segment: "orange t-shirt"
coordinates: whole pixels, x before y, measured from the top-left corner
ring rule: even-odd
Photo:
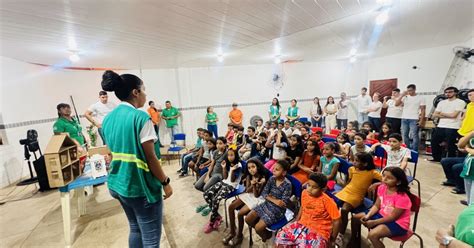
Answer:
[[[313,232],[317,233],[327,240],[329,240],[331,235],[332,227],[332,221],[340,218],[341,216],[337,206],[333,199],[324,193],[320,197],[316,197],[310,196],[306,189],[302,192],[301,207],[301,211],[302,211],[300,220],[298,222],[303,225],[309,228]]]
[[[237,109],[230,111],[229,116],[229,117],[232,121],[233,123],[238,124],[242,124],[242,120],[243,114],[241,110]]]
[[[150,116],[153,123],[154,124],[156,125],[157,124],[160,122],[160,114],[155,108],[149,107],[147,111]]]

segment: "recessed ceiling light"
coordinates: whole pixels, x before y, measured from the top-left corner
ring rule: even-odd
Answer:
[[[375,23],[376,21],[376,25],[380,25],[379,26],[383,25],[388,21],[389,17],[387,12],[385,11],[381,13],[376,17]]]
[[[78,62],[80,59],[79,55],[75,52],[73,53],[69,56],[69,60],[72,62]]]

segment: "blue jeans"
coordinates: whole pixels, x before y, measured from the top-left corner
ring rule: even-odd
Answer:
[[[160,247],[160,243],[162,222],[163,200],[160,199],[158,202],[150,204],[145,197],[139,197],[133,198],[127,197],[123,197],[113,190],[109,190],[112,197],[120,201],[123,208],[128,219],[130,228],[129,241],[129,248],[139,248],[144,247],[148,248],[155,247]]]
[[[181,163],[182,168],[182,172],[186,173],[187,175],[188,171],[188,165],[190,161],[191,161],[193,157],[193,153],[191,152],[192,153],[184,154],[182,156]]]
[[[103,130],[102,128],[98,128],[98,131],[99,135],[101,138],[103,142],[103,145],[106,145],[106,142],[104,137]]]
[[[175,140],[174,139],[174,135],[178,133],[178,125],[174,125],[173,127],[168,127],[169,132],[170,136],[171,144],[174,144],[172,145],[176,144]]]
[[[217,125],[212,125],[208,124],[207,127],[208,131],[212,132],[217,140],[218,137],[218,129]]]
[[[312,126],[315,127],[322,127],[322,118],[323,120],[322,116],[317,122],[314,118],[311,118]]]
[[[464,157],[447,157],[449,158],[445,158],[441,159],[441,164],[448,183],[456,184],[455,185],[455,187],[459,190],[465,191],[465,187],[463,178],[460,177],[460,173],[462,172],[463,168],[463,163],[465,159]]]
[[[403,140],[409,149],[416,151],[418,151],[419,143],[419,128],[417,124],[418,120],[412,119],[402,119],[401,125]]]
[[[336,117],[337,124],[337,128],[340,130],[344,129],[342,128],[347,128],[348,120],[349,119],[337,119]]]
[[[363,123],[367,121],[368,121],[368,113],[366,113],[358,112],[358,121],[360,126],[362,126]]]
[[[381,118],[377,118],[371,117],[369,115],[368,119],[371,124],[372,124],[373,128],[376,132],[379,132],[381,124]]]

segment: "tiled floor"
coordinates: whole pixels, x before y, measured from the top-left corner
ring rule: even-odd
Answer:
[[[61,210],[58,191],[52,191],[45,193],[38,193],[26,200],[10,202],[0,206],[0,247],[64,247],[64,242]],[[202,228],[208,219],[195,213],[195,207],[203,202],[202,194],[193,189],[193,177],[178,178],[176,173],[177,165],[176,161],[170,164],[164,163],[165,172],[172,178],[174,194],[171,198],[165,201],[164,214],[164,222],[165,234],[162,239],[162,247],[223,247],[221,240],[224,235],[224,223],[219,231],[208,234],[202,233]],[[72,247],[127,247],[128,227],[126,218],[119,204],[109,196],[105,185],[94,187],[94,194],[87,199],[87,215],[78,218],[76,204],[73,198],[72,203],[72,221],[74,242]],[[450,193],[450,188],[441,186],[440,182],[445,179],[440,165],[427,162],[421,157],[418,169],[417,176],[422,184],[422,207],[418,223],[417,231],[423,238],[425,242],[425,247],[438,247],[433,237],[438,228],[455,222],[457,215],[464,207],[458,203],[465,195],[454,195]],[[0,190],[0,199],[17,199],[29,195],[36,190],[34,186],[16,188],[10,195],[6,196],[14,188],[7,188]],[[272,244],[263,244],[258,237],[254,234],[254,247],[266,247]],[[407,243],[405,247],[420,247],[415,238]],[[244,229],[245,238],[242,247],[248,247],[248,229]],[[399,247],[389,239],[385,239],[386,247]]]

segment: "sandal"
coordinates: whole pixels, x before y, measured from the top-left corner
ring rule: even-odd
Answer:
[[[233,247],[237,246],[241,244],[243,240],[243,236],[238,236],[234,237],[230,242],[229,240],[229,244],[232,248]]]
[[[196,208],[196,213],[198,213],[202,211],[209,206],[206,204],[205,205],[201,205]]]
[[[206,208],[202,210],[201,214],[202,216],[206,216],[209,215],[210,211],[211,213],[211,209],[208,207],[206,207]]]
[[[229,243],[235,236],[235,234],[230,233],[232,234],[227,235],[222,241],[224,245],[229,245]]]

